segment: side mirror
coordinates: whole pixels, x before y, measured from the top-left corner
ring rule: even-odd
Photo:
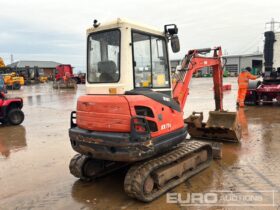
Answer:
[[[172,35],[171,38],[171,47],[173,52],[176,53],[180,51],[180,44],[179,39],[177,35]]]

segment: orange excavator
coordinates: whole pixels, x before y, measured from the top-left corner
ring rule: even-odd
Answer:
[[[228,140],[225,133],[233,129],[222,124],[229,115],[234,125],[236,113],[223,112],[223,100],[222,83],[223,71],[221,58],[222,54],[221,48],[190,50],[183,60],[181,70],[175,74],[176,82],[172,88],[168,56],[167,43],[171,42],[173,52],[179,52],[178,27],[174,24],[166,25],[163,33],[152,28],[121,19],[117,20],[106,24],[100,24],[95,21],[93,27],[88,30],[87,95],[80,96],[77,103],[77,111],[71,113],[71,126],[69,133],[72,148],[79,153],[72,158],[69,165],[71,174],[83,180],[92,180],[125,166],[130,166],[124,181],[124,190],[128,196],[146,202],[150,202],[177,185],[206,168],[211,164],[213,153],[211,144],[195,140],[186,140],[189,126],[196,132],[201,133],[203,138],[218,139],[219,133],[224,137],[219,140]],[[204,125],[201,119],[194,116],[186,123],[183,117],[185,104],[189,93],[189,83],[194,73],[207,66],[213,68],[214,94],[216,111],[210,113],[210,121]],[[213,56],[207,58],[204,54],[213,51]],[[238,135],[234,135],[234,141],[238,142]]]

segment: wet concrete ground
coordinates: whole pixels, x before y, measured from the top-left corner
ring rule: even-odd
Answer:
[[[145,204],[131,199],[124,194],[123,185],[125,171],[119,171],[91,183],[83,183],[72,176],[69,172],[68,165],[71,158],[75,153],[71,148],[68,136],[69,120],[70,112],[75,109],[77,97],[85,92],[85,86],[79,86],[77,91],[72,90],[64,91],[54,90],[47,84],[25,87],[19,91],[10,92],[8,96],[19,96],[24,98],[24,104],[25,120],[22,126],[8,127],[0,126],[0,209],[126,209],[218,209],[279,209],[280,201],[279,193],[274,192],[274,200],[275,206],[253,206],[253,204],[271,204],[273,191],[280,191],[280,107],[274,106],[250,107],[244,112],[238,112],[243,130],[242,144],[223,144],[223,160],[213,161],[212,166],[170,191],[174,193],[180,193],[184,200],[192,193],[208,193],[212,191],[224,195],[229,191],[246,193],[261,196],[262,202],[251,202],[251,206],[229,207],[231,201],[225,200],[221,206],[217,204],[212,206],[186,206],[178,204],[168,204],[166,195],[151,203]],[[190,88],[191,92],[185,110],[187,116],[193,111],[204,111],[205,116],[209,110],[214,110],[214,104],[211,79],[203,78],[193,80]],[[233,85],[233,90],[224,93],[224,107],[228,110],[235,111],[235,101],[237,90],[235,78],[226,78],[224,83],[229,83]]]

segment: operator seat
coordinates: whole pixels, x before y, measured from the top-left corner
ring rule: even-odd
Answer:
[[[99,82],[116,82],[118,75],[116,72],[117,72],[117,67],[114,61],[110,61],[110,60],[108,61],[104,61],[98,62],[98,72],[102,74],[100,75],[99,79]]]
[[[130,91],[126,91],[125,94],[126,95],[142,95],[154,100],[179,112],[181,112],[181,109],[179,105],[174,99],[167,95],[162,93],[153,91],[148,89],[144,90],[140,88],[139,89],[135,89]]]

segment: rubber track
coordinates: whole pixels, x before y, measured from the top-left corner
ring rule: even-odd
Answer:
[[[86,181],[88,182],[100,177],[104,176],[112,172],[124,167],[128,165],[130,163],[121,162],[117,162],[119,163],[112,166],[113,167],[108,167],[104,169],[104,170],[93,176],[87,176],[84,172],[84,164],[86,164],[86,162],[92,160],[91,158],[85,155],[77,154],[76,154],[71,160],[69,165],[70,173],[74,176],[84,181]],[[115,163],[117,163],[116,161]]]
[[[212,160],[212,149],[210,145],[206,143],[202,142],[194,141],[188,141],[190,142],[184,143],[177,148],[165,154],[145,162],[140,163],[135,165],[130,168],[126,175],[124,183],[124,187],[125,191],[129,197],[135,198],[141,201],[149,202],[157,198],[163,194],[167,191],[173,188],[179,184],[183,182],[190,177],[198,173],[209,166]],[[176,161],[181,159],[187,156],[195,153],[202,150],[207,150],[208,154],[208,158],[206,162],[200,164],[194,169],[189,171],[179,178],[168,182],[164,187],[152,192],[151,194],[145,194],[143,189],[144,183],[147,177],[155,170],[173,163]]]
[[[83,164],[89,159],[87,156],[79,154],[76,154],[71,160],[69,165],[70,173],[74,176],[81,179],[82,180],[86,181],[90,181],[90,179],[84,175],[82,168],[83,168]]]

